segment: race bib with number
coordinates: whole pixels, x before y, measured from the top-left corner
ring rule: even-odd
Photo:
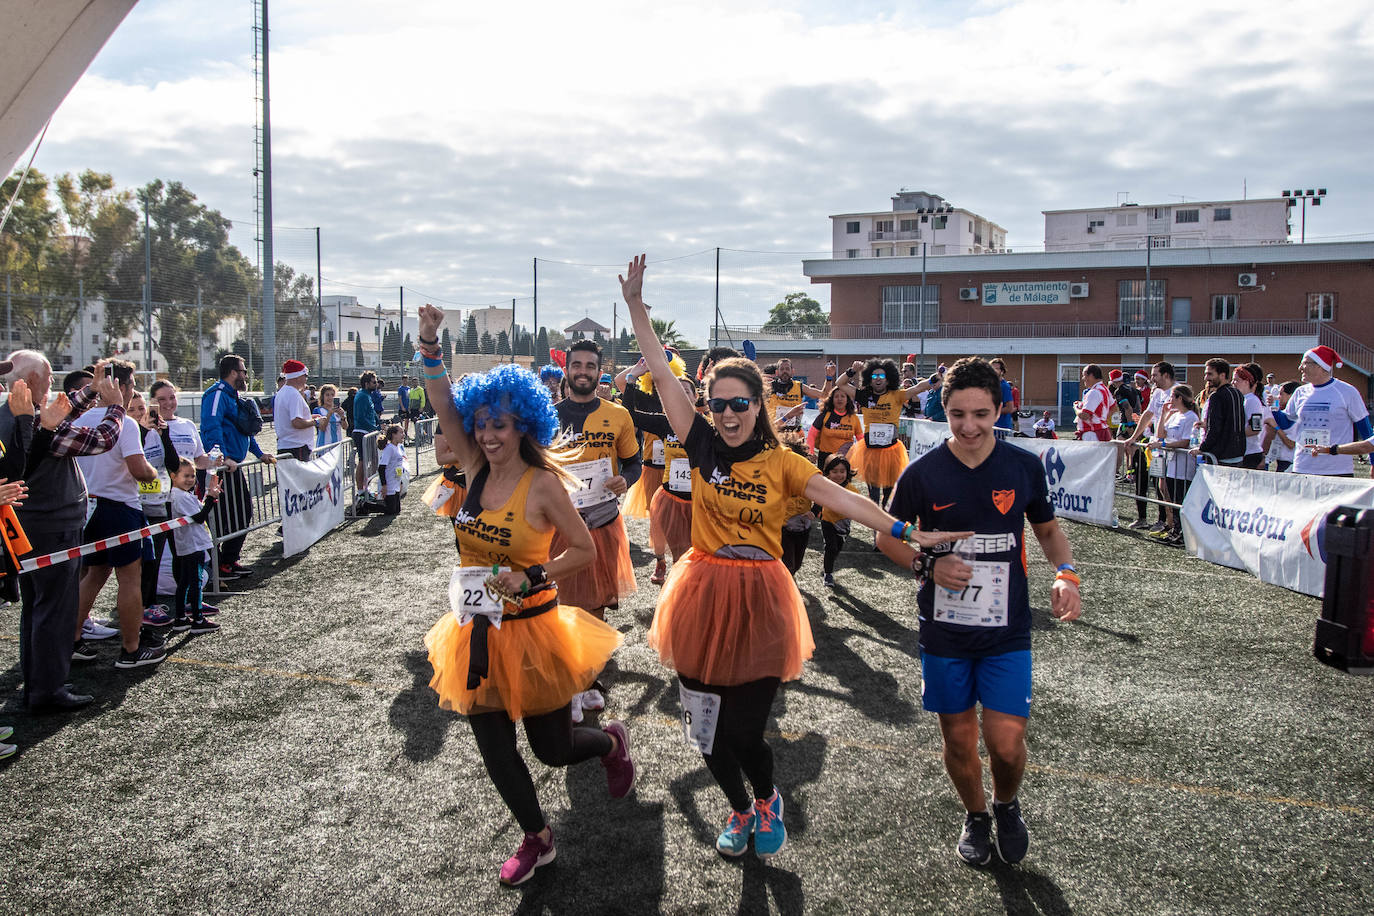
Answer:
[[[1315,447],[1319,449],[1328,449],[1331,443],[1330,429],[1325,427],[1311,428],[1304,427],[1300,433],[1300,445],[1304,448]]]
[[[170,477],[167,471],[159,469],[157,481],[139,481],[139,495],[142,503],[160,506],[169,500],[171,486]]]
[[[968,585],[960,591],[951,591],[937,586],[934,591],[934,620],[963,626],[994,627],[1006,626],[1008,617],[1009,563],[997,561],[964,560],[972,567],[973,573]]]
[[[663,439],[655,439],[651,444],[651,456],[650,463],[657,465],[663,465],[665,456]]]
[[[874,446],[881,447],[891,445],[895,440],[896,428],[894,424],[880,423],[875,423],[869,426],[869,443]]]
[[[679,687],[684,734],[688,744],[702,754],[712,754],[721,703],[721,695],[691,690],[680,684]]]
[[[465,625],[477,616],[486,616],[495,628],[500,629],[504,601],[487,587],[486,580],[494,575],[491,567],[455,567],[449,586],[450,606],[460,625]],[[499,572],[509,571],[509,567],[500,567]]]
[[[575,463],[566,466],[566,470],[579,482],[579,487],[571,495],[575,508],[583,509],[616,499],[616,495],[605,488],[605,483],[613,474],[609,456],[591,461]]]
[[[1165,460],[1164,454],[1161,449],[1151,449],[1149,455],[1149,477],[1163,477]]]
[[[692,479],[690,463],[687,458],[676,458],[669,464],[669,478],[668,485],[670,489],[680,493],[691,491]]]

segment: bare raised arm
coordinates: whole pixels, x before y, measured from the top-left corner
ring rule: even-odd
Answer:
[[[426,395],[446,439],[463,468],[470,471],[478,466],[479,453],[472,439],[465,431],[462,418],[453,402],[452,389],[446,369],[435,369],[427,366],[423,368]],[[422,339],[435,340],[444,315],[442,310],[430,304],[424,304],[419,310],[417,336]],[[429,352],[425,354],[428,358],[433,359]]]
[[[642,295],[643,278],[646,268],[646,256],[641,254],[628,263],[626,275],[619,277],[624,298],[629,310],[634,332],[644,358],[653,377],[666,416],[679,440],[685,442],[691,430],[696,414],[694,405],[673,374],[661,343],[653,329]]]

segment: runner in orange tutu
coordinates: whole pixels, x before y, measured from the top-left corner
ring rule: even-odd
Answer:
[[[804,456],[780,446],[768,413],[761,410],[765,394],[762,376],[753,361],[729,358],[714,364],[706,379],[708,402],[716,427],[697,415],[690,397],[675,385],[641,295],[646,259],[633,259],[620,283],[647,364],[657,379],[665,415],[686,450],[692,481],[692,547],[670,572],[647,639],[665,664],[677,670],[689,743],[698,748],[733,809],[716,845],[721,854],[743,855],[752,835],[757,856],[768,859],[784,846],[783,800],[774,783],[773,752],[762,735],[780,682],[797,678],[815,646],[799,592],[781,561],[780,529],[788,501],[800,495],[882,531],[927,546],[966,536],[970,532],[921,532],[892,518],[861,496],[830,481]]]
[[[674,561],[681,558],[690,546],[691,524],[691,475],[686,453],[663,412],[660,398],[655,394],[645,394],[644,381],[652,378],[645,361],[642,357],[638,363],[622,372],[624,397],[624,406],[628,409],[637,428],[644,432],[646,445],[651,435],[663,445],[659,455],[669,473],[663,487],[655,494],[650,509],[650,544],[656,558],[656,568],[649,581],[654,584],[663,584],[667,573],[666,552],[671,550]],[[669,362],[684,391],[694,403],[697,397],[695,385],[676,369],[680,359]]]
[[[567,396],[556,405],[557,415],[575,454],[568,468],[585,483],[583,488],[573,499],[594,543],[597,554],[593,563],[560,583],[563,600],[604,620],[606,608],[617,609],[619,600],[638,590],[629,554],[629,543],[618,500],[638,480],[642,469],[640,447],[630,415],[624,408],[596,395],[601,376],[601,347],[586,339],[575,342],[568,350],[565,377]],[[600,690],[593,686],[573,701],[573,720],[580,721],[583,710],[602,710],[605,702]],[[567,544],[556,531],[552,550],[559,551]]]
[[[451,449],[463,467],[472,471],[469,491],[454,521],[462,563],[449,586],[453,612],[444,615],[425,637],[440,705],[467,715],[488,773],[525,834],[519,849],[501,867],[500,880],[509,885],[521,883],[555,856],[552,832],[542,812],[532,778],[517,748],[515,723],[522,720],[532,751],[547,766],[564,766],[594,758],[602,759],[612,797],[624,797],[633,787],[635,773],[625,726],[614,721],[602,729],[573,727],[570,701],[594,681],[621,640],[617,631],[580,609],[560,603],[557,580],[588,566],[594,557],[593,542],[565,487],[566,476],[547,449],[558,432],[558,419],[547,391],[531,372],[506,364],[451,388],[440,357],[437,336],[443,313],[428,304],[420,309],[418,334],[428,395]],[[550,555],[554,528],[563,532],[568,548]]]
[[[857,360],[838,380],[837,389],[845,392],[857,406],[863,418],[864,436],[848,453],[850,463],[866,483],[870,499],[882,506],[886,505],[896,481],[909,462],[906,448],[897,435],[897,427],[903,406],[909,402],[919,403],[919,395],[929,389],[931,381],[925,380],[907,389],[899,388],[900,379],[895,360],[872,359],[865,363]],[[855,389],[854,378],[862,371],[862,387]]]

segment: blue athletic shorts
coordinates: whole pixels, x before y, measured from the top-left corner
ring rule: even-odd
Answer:
[[[922,703],[925,710],[941,714],[956,714],[964,712],[980,702],[984,708],[1028,719],[1031,702],[1031,654],[1028,649],[975,659],[942,657],[923,652],[921,656],[922,678]]]
[[[116,500],[100,498],[84,530],[83,543],[91,543],[141,528],[148,524],[142,509],[136,509]],[[128,543],[111,547],[83,557],[82,566],[99,566],[122,567],[133,563],[151,553],[151,541],[147,539],[136,539]]]

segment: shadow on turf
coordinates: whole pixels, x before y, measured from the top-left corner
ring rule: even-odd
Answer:
[[[809,594],[802,593],[816,647],[809,664],[844,686],[841,691],[820,687],[806,680],[788,684],[788,689],[819,696],[828,696],[842,700],[873,721],[896,724],[910,723],[917,718],[917,711],[913,704],[901,697],[898,679],[893,673],[874,668],[847,643],[852,636],[895,648],[914,657],[915,633],[856,601],[837,599],[836,603],[862,623],[871,624],[870,628],[862,629],[830,625],[825,604]],[[886,631],[886,639],[869,631],[880,626]]]
[[[412,683],[394,698],[388,711],[390,725],[405,736],[404,754],[412,762],[423,762],[436,758],[442,750],[449,727],[463,718],[458,714],[441,708],[438,704],[436,695],[428,685],[432,672],[426,651],[417,650],[406,653],[404,660],[405,667],[412,677]]]
[[[1020,867],[1007,865],[994,855],[992,863],[978,870],[989,874],[996,880],[1006,913],[1012,916],[1043,914],[1050,916],[1067,916],[1073,911],[1058,885],[1046,875]]]
[[[1080,618],[1070,625],[1082,627],[1101,634],[1112,637],[1132,645],[1139,644],[1143,640],[1139,635],[1117,630]],[[1065,625],[1054,618],[1051,612],[1046,609],[1031,607],[1031,630],[1051,630]]]

